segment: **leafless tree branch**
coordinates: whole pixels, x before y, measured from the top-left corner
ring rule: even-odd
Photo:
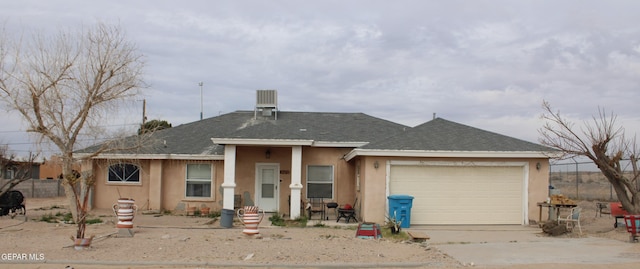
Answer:
[[[579,156],[588,158],[597,166],[613,187],[624,208],[632,214],[640,214],[640,188],[638,180],[640,174],[637,163],[637,156],[638,148],[635,137],[628,139],[625,135],[624,128],[616,123],[617,118],[613,113],[609,114],[602,108],[598,108],[598,114],[592,118],[592,122],[585,122],[579,133],[574,124],[565,118],[561,116],[560,112],[554,112],[549,103],[545,101],[543,105],[544,112],[542,118],[547,121],[539,131],[541,135],[540,143],[563,152],[562,158],[569,158]],[[622,160],[630,160],[628,167],[623,164]],[[631,176],[624,172],[627,168],[631,168]]]

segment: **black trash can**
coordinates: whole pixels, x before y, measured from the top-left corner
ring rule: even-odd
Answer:
[[[235,211],[234,210],[226,209],[222,209],[221,214],[220,226],[226,228],[232,228],[233,226],[233,219],[235,215]]]

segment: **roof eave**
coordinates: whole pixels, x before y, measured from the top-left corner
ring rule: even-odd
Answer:
[[[213,155],[191,154],[100,154],[91,158],[94,159],[136,159],[159,160],[169,159],[174,160],[224,160],[224,155]],[[87,157],[91,154],[77,153],[73,155],[79,158]]]
[[[350,142],[341,142],[321,141],[314,141],[312,145],[312,146],[317,147],[325,147],[346,148],[356,148],[361,147],[368,144],[368,142],[356,142],[358,141]]]
[[[418,150],[390,150],[368,149],[354,149],[344,157],[348,161],[358,156],[377,156],[400,157],[436,157],[459,158],[553,158],[558,153],[550,152],[528,151],[440,151]]]
[[[236,138],[211,138],[214,144],[225,145],[260,145],[283,146],[310,146],[315,142],[312,140],[308,140],[286,139],[258,139]]]

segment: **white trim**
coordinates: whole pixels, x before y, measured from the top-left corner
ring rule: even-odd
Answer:
[[[314,141],[312,145],[312,146],[317,147],[338,147],[351,148],[355,148],[363,146],[369,143],[367,142],[340,142],[320,141]]]
[[[528,203],[529,185],[529,162],[495,162],[473,161],[412,161],[388,160],[386,166],[386,185],[385,196],[388,197],[389,195],[391,166],[465,166],[485,166],[489,167],[494,166],[523,167],[522,211],[523,212],[522,216],[521,225],[529,225],[528,209],[529,201]],[[385,203],[385,208],[389,209],[388,199]]]
[[[335,199],[336,197],[336,175],[337,171],[336,166],[335,164],[307,164],[305,168],[306,168],[306,176],[305,174],[306,182],[305,181],[306,189],[306,197],[309,198],[309,185],[310,181],[309,176],[309,167],[329,167],[331,170],[331,199]],[[330,183],[311,181],[311,183],[318,184],[328,184]],[[327,197],[323,197],[323,199],[327,199]]]
[[[164,160],[168,159],[179,160],[224,160],[224,155],[207,155],[185,154],[100,154],[91,158],[94,159],[133,159],[156,160]],[[87,157],[92,154],[78,153],[73,154],[79,158]]]
[[[236,155],[236,145],[229,145],[225,147],[224,155],[225,157],[223,164],[223,176],[224,174],[223,182],[220,187],[223,188],[223,209],[234,210],[234,191],[236,186],[235,181]]]
[[[143,180],[142,174],[143,172],[140,165],[135,164],[131,163],[123,163],[119,164],[111,164],[107,167],[106,172],[106,180],[105,185],[129,185],[127,186],[136,185],[141,185],[143,184],[142,180]],[[111,169],[112,165],[113,167],[115,165],[131,165],[135,166],[138,170],[138,181],[111,181],[109,180],[109,176]]]
[[[201,163],[197,162],[191,163],[188,162],[184,164],[185,169],[184,182],[183,180],[184,186],[184,192],[183,199],[198,199],[215,200],[215,180],[214,176],[216,171],[214,171],[215,167],[213,163]],[[191,196],[187,196],[187,186],[189,181],[193,182],[210,183],[210,197]],[[189,168],[188,170],[189,165],[209,165],[210,169],[210,175],[209,180],[201,180],[195,179],[189,180],[188,176]]]
[[[279,204],[280,196],[280,163],[256,163],[254,168],[255,172],[254,187],[255,201],[256,205],[261,207],[261,209],[265,210],[264,207],[265,207],[262,203],[262,191],[261,187],[262,179],[262,175],[260,174],[261,168],[275,168],[274,182],[275,188],[274,192],[274,196],[275,206],[274,211],[279,211],[280,202]],[[267,212],[273,212],[266,208]]]
[[[414,150],[378,150],[354,149],[345,156],[346,162],[358,156],[374,156],[397,157],[445,157],[449,158],[453,157],[462,158],[549,158],[553,156],[551,152],[520,151],[436,151]]]
[[[395,160],[391,160],[387,162],[387,166],[393,165],[402,166],[456,166],[527,166],[529,162],[510,162],[488,161],[411,161]]]
[[[210,138],[214,144],[227,145],[231,144],[236,145],[262,145],[285,146],[293,146],[297,145],[304,146],[309,146],[313,144],[314,140],[307,140],[285,139],[249,139],[227,138]]]

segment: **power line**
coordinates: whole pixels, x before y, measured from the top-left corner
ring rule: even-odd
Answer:
[[[138,123],[129,123],[125,124],[121,124],[103,125],[99,125],[95,127],[103,127],[101,128],[108,127],[113,127],[132,126],[140,126],[140,124]],[[23,130],[0,130],[0,133],[16,133],[27,132],[29,131]],[[30,131],[29,133],[31,133]]]

